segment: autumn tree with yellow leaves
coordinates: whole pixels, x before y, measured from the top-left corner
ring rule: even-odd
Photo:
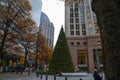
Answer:
[[[46,59],[47,64],[48,63],[51,57],[52,51],[49,47],[45,45],[45,38],[42,34],[38,28],[36,24],[31,17],[30,10],[33,8],[30,5],[28,0],[0,0],[0,60],[4,59],[4,56],[7,54],[4,54],[4,52],[11,55],[14,53],[15,54],[21,56],[21,53],[24,54],[25,57],[20,58],[21,63],[25,65],[23,66],[26,67],[27,62],[27,58],[30,53],[33,54],[35,54],[35,65],[36,69],[38,65],[38,60],[40,56],[38,55],[42,55],[42,57],[39,61],[41,62]],[[0,63],[2,64],[2,60]]]
[[[34,43],[35,45],[36,40],[35,36],[31,34],[23,34],[25,35],[20,35],[22,36],[19,41],[19,44],[23,47],[25,56],[25,61],[24,59],[25,63],[24,61],[24,67],[26,67],[28,63],[27,62],[27,57],[29,53],[33,52],[34,48],[33,50]]]
[[[35,69],[37,69],[38,65],[39,54],[42,54],[43,52],[45,42],[45,38],[42,34],[40,30],[39,28],[39,30],[36,34],[36,40],[37,38],[36,45],[36,55],[35,59],[36,57],[35,62]]]
[[[43,35],[40,30],[39,30],[36,37],[37,37],[36,48],[36,55],[35,66],[37,69],[38,64],[42,64],[40,63],[45,62],[47,65],[51,59],[52,53],[52,49],[47,46],[45,42],[46,42],[46,39]]]
[[[52,54],[53,50],[49,47],[46,45],[44,45],[44,60],[47,65],[50,61],[52,57]]]
[[[17,42],[21,34],[28,34],[34,31],[35,23],[31,18],[30,12],[29,11],[33,8],[30,5],[28,0],[0,0],[0,59],[2,60],[4,57],[4,55],[3,51],[7,49],[5,49],[6,47],[11,48],[8,46],[14,45],[18,45],[18,42]]]

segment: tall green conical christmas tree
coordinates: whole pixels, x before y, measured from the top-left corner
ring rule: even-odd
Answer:
[[[60,71],[63,72],[74,72],[74,67],[72,61],[72,60],[68,46],[67,42],[63,28],[62,26],[60,33],[55,47],[54,50],[51,61],[49,67],[49,72],[54,73],[56,73]]]

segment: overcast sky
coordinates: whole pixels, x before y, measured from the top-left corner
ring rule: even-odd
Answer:
[[[62,25],[64,26],[64,2],[62,2],[59,0],[42,0],[42,10],[46,15],[47,13],[47,15],[49,19],[54,25],[55,30],[54,33],[54,44],[55,46],[59,33],[60,30]]]

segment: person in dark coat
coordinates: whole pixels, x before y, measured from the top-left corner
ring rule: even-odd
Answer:
[[[16,74],[18,74],[20,70],[20,62],[21,61],[17,60],[16,65]]]
[[[95,80],[102,80],[102,79],[98,73],[97,71],[94,71],[93,75],[94,79]]]

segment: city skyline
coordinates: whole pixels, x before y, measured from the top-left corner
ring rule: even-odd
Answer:
[[[61,26],[63,25],[64,27],[64,2],[62,2],[58,0],[51,0],[53,1],[47,0],[42,0],[42,11],[48,16],[50,20],[54,25],[55,30],[54,31],[54,47],[55,45],[60,31]]]

